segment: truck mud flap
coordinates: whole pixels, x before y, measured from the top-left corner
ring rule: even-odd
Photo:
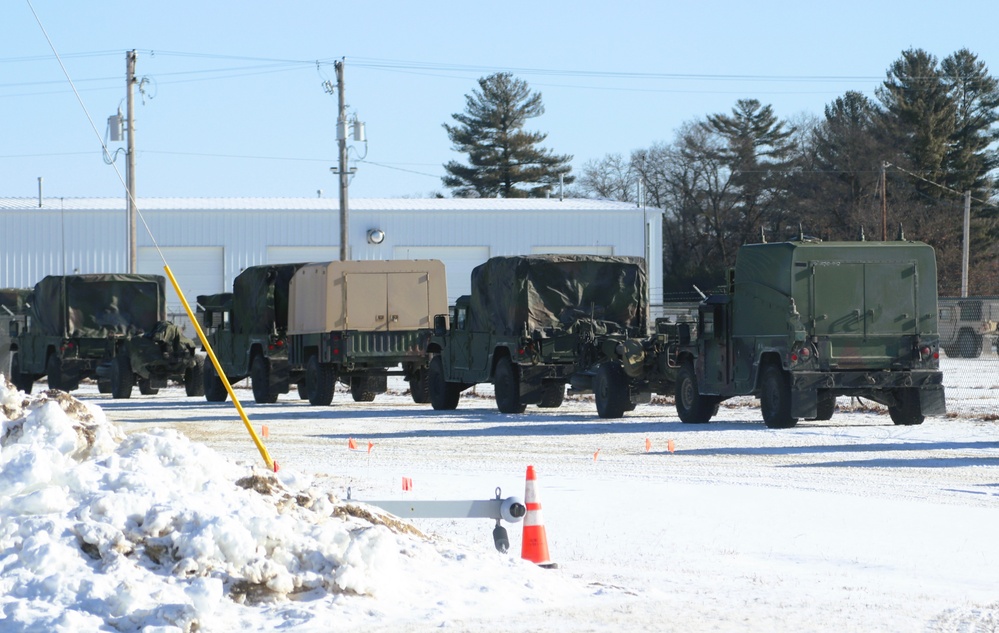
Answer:
[[[946,414],[946,409],[944,387],[937,384],[935,385],[926,385],[919,389],[921,413],[925,416],[941,416]]]
[[[808,390],[792,391],[791,396],[791,417],[799,419],[814,419],[817,415],[817,391],[813,389]]]

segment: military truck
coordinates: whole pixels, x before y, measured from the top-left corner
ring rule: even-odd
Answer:
[[[978,358],[981,354],[986,340],[991,345],[999,330],[999,301],[994,297],[940,297],[938,303],[938,323],[941,347],[949,357]]]
[[[789,242],[741,246],[724,292],[708,296],[699,306],[697,321],[688,342],[679,342],[667,357],[676,370],[675,400],[678,416],[685,423],[706,423],[717,413],[719,402],[735,396],[759,396],[764,422],[769,428],[792,428],[799,419],[828,420],[833,416],[837,396],[861,397],[886,405],[895,425],[921,424],[926,416],[945,414],[945,399],[939,362],[937,319],[936,261],[932,248],[920,242],[826,242],[805,239]]]
[[[409,382],[413,402],[424,403],[429,399],[427,387],[428,345],[433,317],[447,310],[446,276],[443,263],[437,260],[337,261],[309,264],[298,270],[291,280],[288,334],[290,367],[305,375],[305,395],[312,406],[326,406],[332,402],[337,381],[349,386],[355,402],[370,401],[387,390],[387,375],[402,375]]]
[[[634,407],[641,395],[608,360],[620,349],[637,365],[635,341],[647,338],[648,291],[643,258],[572,255],[532,255],[493,258],[472,270],[470,295],[459,297],[448,320],[444,314],[437,317],[429,349],[434,355],[430,365],[430,399],[434,409],[447,410],[457,408],[461,392],[478,383],[493,383],[497,407],[503,413],[522,413],[530,403],[546,409],[562,405],[568,382],[577,391],[597,391],[599,412],[605,414],[600,402],[609,403],[605,417],[618,417]]]
[[[275,403],[280,395],[288,393],[292,384],[298,386],[300,396],[304,398],[304,371],[289,366],[287,344],[290,282],[294,275],[306,263],[249,266],[234,279],[232,292],[197,296],[197,309],[199,321],[228,381],[233,385],[249,376],[255,403]],[[212,363],[207,362],[204,373],[204,395],[208,402],[225,402],[228,394]]]
[[[10,377],[11,344],[10,334],[12,321],[19,320],[23,326],[25,312],[27,308],[27,298],[33,289],[27,288],[5,288],[0,290],[0,372],[9,379]]]
[[[129,398],[136,381],[143,395],[155,394],[171,380],[183,382],[188,396],[201,395],[203,362],[193,341],[184,336],[178,327],[166,320],[165,297],[165,277],[157,275],[120,274],[87,274],[83,275],[47,276],[37,283],[27,299],[28,307],[23,320],[15,320],[11,326],[11,381],[28,394],[36,380],[46,376],[49,388],[73,392],[83,379],[96,379],[100,393],[111,393],[113,398]]]

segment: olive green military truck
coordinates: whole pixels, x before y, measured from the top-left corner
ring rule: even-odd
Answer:
[[[926,416],[945,414],[945,399],[940,370],[935,256],[932,247],[918,242],[825,242],[801,240],[741,246],[725,292],[708,296],[699,306],[696,327],[691,329],[690,341],[682,340],[669,351],[667,359],[676,372],[676,409],[683,423],[707,423],[717,412],[719,402],[737,395],[759,396],[765,425],[772,428],[793,427],[799,419],[828,420],[833,416],[837,396],[861,397],[886,405],[895,425],[921,424]]]
[[[950,357],[979,358],[987,341],[991,348],[999,330],[999,300],[995,297],[940,297],[938,303],[938,323],[941,349]]]
[[[11,342],[11,322],[18,320],[23,325],[24,320],[23,316],[27,309],[27,298],[33,289],[27,288],[5,288],[0,290],[0,371],[10,380]]]
[[[232,292],[197,296],[198,319],[228,381],[233,385],[249,376],[255,403],[275,403],[280,395],[288,393],[292,384],[299,386],[299,395],[304,397],[304,372],[289,366],[287,340],[290,282],[296,271],[303,267],[304,263],[249,266],[234,279]],[[208,402],[224,402],[229,395],[210,360],[204,370],[204,395]]]
[[[288,334],[290,367],[305,375],[305,394],[311,405],[324,406],[332,402],[336,381],[349,385],[354,401],[370,401],[387,390],[387,375],[402,375],[408,381],[414,403],[425,403],[429,398],[427,389],[428,343],[434,316],[447,311],[446,277],[443,263],[437,260],[339,261],[309,264],[298,270],[291,280]]]
[[[27,300],[28,306],[23,319],[16,319],[11,326],[11,381],[28,394],[36,380],[46,376],[50,388],[73,392],[83,379],[96,379],[100,393],[111,393],[114,398],[129,398],[136,383],[143,395],[155,394],[171,380],[184,383],[188,397],[201,395],[203,362],[193,341],[185,336],[178,327],[166,320],[165,295],[165,277],[157,275],[122,274],[88,274],[84,275],[48,276],[37,283]]]
[[[632,381],[612,359],[627,355],[632,366],[645,363],[636,357],[647,334],[648,291],[642,258],[571,255],[532,255],[492,258],[471,272],[471,294],[458,298],[448,321],[444,314],[435,319],[435,332],[428,349],[434,354],[430,366],[430,400],[435,409],[445,410],[457,408],[461,392],[478,383],[493,383],[497,407],[503,413],[522,413],[530,403],[543,408],[560,407],[570,381],[575,391],[596,391],[600,415],[618,418],[645,395],[648,402],[648,377]]]

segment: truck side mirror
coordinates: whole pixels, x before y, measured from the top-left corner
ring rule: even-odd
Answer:
[[[445,336],[447,329],[447,319],[446,315],[440,314],[434,316],[434,323],[433,332],[435,336]]]

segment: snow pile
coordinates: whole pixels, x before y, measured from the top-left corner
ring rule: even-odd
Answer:
[[[580,588],[514,557],[473,554],[430,541],[410,525],[365,506],[343,504],[298,473],[273,473],[246,464],[235,464],[173,430],[125,435],[107,420],[102,411],[55,390],[27,397],[0,379],[0,404],[4,417],[0,439],[0,628],[6,631],[144,630],[187,631],[302,625],[324,630],[332,624],[405,621],[440,622],[487,616],[490,610],[522,608],[559,595],[579,597]]]

